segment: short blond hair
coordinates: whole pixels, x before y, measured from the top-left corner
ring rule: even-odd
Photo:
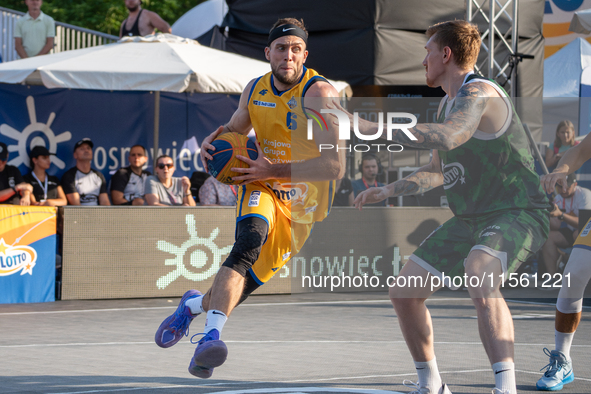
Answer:
[[[450,48],[454,56],[455,61],[458,66],[464,69],[473,69],[478,57],[481,45],[481,40],[480,33],[476,25],[466,21],[459,20],[438,23],[428,28],[426,33],[429,38],[434,36],[434,42],[442,49],[446,46]]]

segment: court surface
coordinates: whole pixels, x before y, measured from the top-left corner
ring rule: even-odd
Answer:
[[[394,311],[385,293],[349,293],[345,294],[309,294],[274,296],[253,296],[234,311],[224,329],[223,338],[229,349],[229,358],[207,381],[194,378],[186,371],[195,348],[186,337],[171,349],[161,349],[153,343],[154,332],[162,320],[174,311],[179,299],[157,299],[69,301],[41,304],[0,305],[0,393],[181,393],[253,394],[258,393],[404,393],[412,391],[401,384],[404,379],[416,379],[414,366],[401,334]],[[454,393],[490,393],[494,382],[487,358],[479,339],[474,308],[464,292],[439,291],[428,303],[434,322],[437,359],[442,376]],[[518,390],[521,394],[535,392],[535,384],[548,360],[542,351],[543,347],[553,348],[554,307],[550,298],[546,304],[523,300],[519,302],[509,301],[516,329],[516,362]],[[563,393],[591,393],[591,308],[586,307],[572,349],[576,381],[564,387]],[[204,317],[200,316],[191,325],[191,335],[203,329]],[[553,296],[540,292],[541,298]]]

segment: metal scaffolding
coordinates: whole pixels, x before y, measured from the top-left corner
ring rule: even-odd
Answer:
[[[476,64],[475,70],[500,83],[514,100],[517,94],[517,63],[528,55],[518,54],[518,6],[519,0],[467,0],[467,21],[479,24],[482,20],[489,25],[482,35],[481,54],[486,52],[486,56],[481,62]],[[505,31],[501,31],[503,25],[508,26]],[[499,53],[505,54],[500,61]]]

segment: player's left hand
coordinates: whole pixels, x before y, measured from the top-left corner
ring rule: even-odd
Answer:
[[[552,172],[552,173],[542,176],[540,181],[542,186],[547,193],[554,193],[557,184],[561,186],[564,191],[567,187],[567,173],[563,172]]]
[[[233,181],[237,182],[237,181],[241,182],[240,185],[244,185],[256,181],[270,179],[274,178],[273,171],[273,164],[264,154],[257,140],[254,141],[258,152],[258,156],[256,160],[253,160],[248,157],[240,155],[236,155],[237,158],[249,165],[249,168],[232,168],[231,170],[239,173],[243,173],[245,175],[233,177]]]
[[[355,198],[354,203],[355,208],[361,210],[363,205],[376,203],[384,200],[389,197],[389,190],[385,187],[372,187],[362,192]]]

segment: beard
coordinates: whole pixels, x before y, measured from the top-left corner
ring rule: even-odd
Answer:
[[[130,12],[134,12],[138,10],[139,6],[140,5],[136,5],[132,7],[127,7],[129,12],[132,13]]]
[[[296,83],[299,79],[300,75],[299,69],[292,77],[283,76],[279,74],[279,66],[275,66],[271,65],[272,71],[273,76],[281,83],[287,85],[292,85]]]

